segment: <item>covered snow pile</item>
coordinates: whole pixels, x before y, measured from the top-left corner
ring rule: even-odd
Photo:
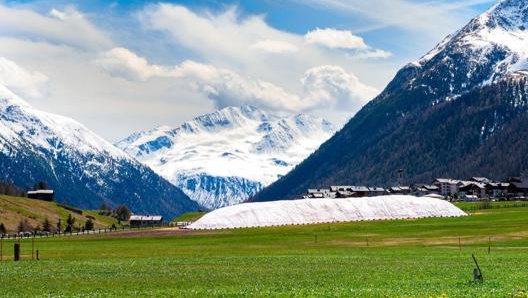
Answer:
[[[187,227],[191,229],[214,229],[239,228],[308,224],[334,222],[398,219],[436,217],[458,217],[468,215],[450,203],[436,198],[395,195],[387,196],[340,199],[305,199],[301,200],[247,203],[218,209],[207,214],[196,222]]]

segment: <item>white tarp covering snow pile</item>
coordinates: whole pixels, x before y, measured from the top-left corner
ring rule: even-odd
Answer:
[[[283,201],[248,203],[226,207],[210,212],[194,223],[187,227],[191,229],[217,229],[240,228],[274,226],[356,221],[399,219],[434,217],[457,217],[468,215],[447,201],[428,197],[420,197],[395,195],[393,196],[386,196],[359,198],[337,199],[310,199]]]

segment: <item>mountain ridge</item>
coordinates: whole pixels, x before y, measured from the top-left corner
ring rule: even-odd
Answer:
[[[4,86],[0,86],[0,166],[3,170],[3,179],[13,181],[17,184],[29,188],[38,181],[46,181],[55,190],[58,201],[78,206],[82,208],[98,208],[103,201],[112,204],[127,204],[134,212],[145,213],[158,213],[168,217],[175,216],[185,212],[199,209],[199,206],[178,189],[146,167],[135,161],[123,152],[71,118],[52,114],[35,109]]]
[[[180,188],[188,195],[203,205],[212,209],[241,202],[281,176],[314,150],[323,141],[330,137],[334,130],[333,126],[326,120],[306,114],[300,114],[283,117],[272,115],[255,107],[246,105],[238,107],[227,107],[208,114],[199,116],[174,128],[164,126],[144,132],[137,132],[115,145],[148,166]]]

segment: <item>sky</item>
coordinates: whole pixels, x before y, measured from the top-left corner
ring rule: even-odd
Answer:
[[[262,0],[219,1],[215,0],[129,1],[80,0],[0,1],[0,82],[36,108],[73,118],[112,143],[122,139],[136,131],[149,130],[159,126],[176,126],[197,116],[228,106],[253,105],[273,114],[308,113],[326,118],[338,127],[342,126],[365,104],[383,90],[399,68],[423,56],[444,38],[493,5],[495,0]]]

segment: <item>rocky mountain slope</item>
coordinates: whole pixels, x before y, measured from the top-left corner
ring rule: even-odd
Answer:
[[[149,131],[136,133],[116,145],[179,187],[189,196],[204,206],[212,209],[242,202],[289,171],[312,152],[333,134],[334,128],[329,122],[323,119],[304,114],[283,118],[271,115],[257,108],[250,106],[224,108],[213,113],[200,116],[175,128],[161,127]]]
[[[334,184],[393,185],[397,182],[397,169],[404,169],[406,183],[429,183],[433,178],[445,176],[454,177],[485,176],[498,179],[526,173],[528,166],[528,160],[523,152],[528,152],[528,89],[527,85],[528,67],[528,1],[506,0],[500,2],[446,39],[420,59],[403,67],[382,93],[368,104],[349,121],[345,127],[290,173],[255,196],[252,200],[261,201],[286,198],[303,193],[307,188],[328,186]]]
[[[135,213],[161,214],[169,219],[182,213],[199,209],[198,205],[178,189],[146,167],[139,163],[74,120],[35,109],[5,87],[0,85],[0,166],[3,180],[13,181],[18,185],[30,188],[38,181],[47,181],[49,187],[55,190],[58,201],[88,209],[94,209],[100,206],[103,201],[112,205],[125,204]]]

